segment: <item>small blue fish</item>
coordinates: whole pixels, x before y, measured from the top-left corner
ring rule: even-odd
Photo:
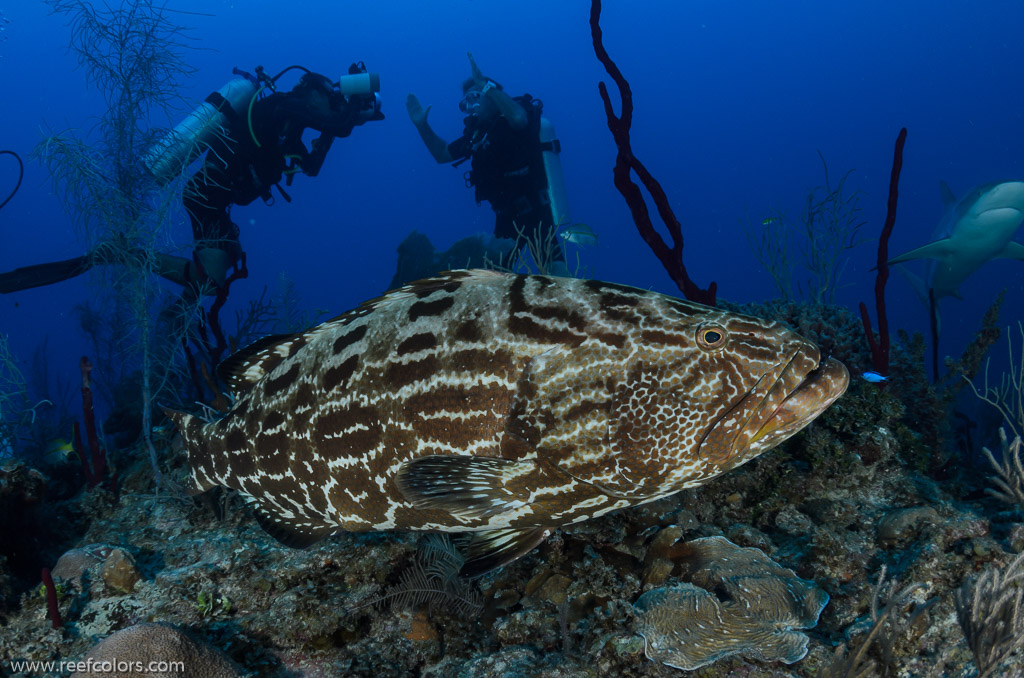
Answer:
[[[862,374],[861,377],[865,380],[871,383],[879,383],[887,381],[888,377],[882,375],[873,371],[869,371]]]

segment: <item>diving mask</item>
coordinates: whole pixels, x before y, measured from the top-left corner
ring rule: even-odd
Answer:
[[[460,111],[467,114],[475,111],[480,104],[482,96],[482,92],[478,90],[471,90],[465,94],[465,95],[459,104]]]

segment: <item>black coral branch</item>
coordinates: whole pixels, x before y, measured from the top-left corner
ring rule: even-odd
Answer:
[[[459,578],[458,573],[466,560],[447,536],[442,534],[431,534],[421,541],[415,563],[403,572],[399,581],[366,605],[379,605],[390,601],[394,608],[408,609],[427,604],[431,610],[446,609],[451,613],[473,615],[483,608],[481,592],[467,580]]]

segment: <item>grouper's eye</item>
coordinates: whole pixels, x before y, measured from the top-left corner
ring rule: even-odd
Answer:
[[[722,347],[726,341],[727,334],[725,329],[719,326],[706,326],[698,329],[696,338],[699,346],[706,350],[714,350]]]

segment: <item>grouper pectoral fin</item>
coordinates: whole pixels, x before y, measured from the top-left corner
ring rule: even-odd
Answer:
[[[418,508],[444,510],[456,516],[469,519],[482,519],[522,507],[528,498],[515,488],[524,486],[522,481],[538,470],[534,461],[513,461],[500,458],[453,455],[432,455],[417,458],[405,463],[396,475],[395,482],[406,498]]]
[[[994,258],[1003,259],[1011,259],[1024,261],[1024,245],[1015,241],[1009,241],[1003,248]]]
[[[414,459],[403,465],[396,477],[396,484],[407,499],[419,508],[444,510],[458,517],[482,519],[520,508],[527,503],[528,495],[521,489],[527,485],[529,477],[543,472],[534,461],[514,461],[500,458],[453,455],[434,455]],[[488,530],[470,533],[464,540],[463,550],[468,559],[459,572],[461,576],[474,577],[513,561],[529,552],[550,535],[552,527],[526,527]]]
[[[945,238],[915,249],[893,258],[886,262],[890,265],[901,263],[911,260],[925,258],[940,259],[944,259],[954,253],[951,242],[949,238]]]
[[[553,530],[547,527],[535,527],[531,528],[508,528],[472,533],[463,547],[467,560],[460,570],[459,575],[465,577],[475,577],[513,561],[525,555],[545,540]]]

